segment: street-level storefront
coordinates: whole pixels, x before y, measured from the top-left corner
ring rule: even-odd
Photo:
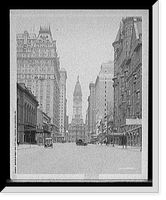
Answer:
[[[37,113],[37,110],[38,102],[36,99],[36,98],[31,92],[25,85],[24,83],[17,83],[17,142],[18,144],[27,143],[36,143],[35,135],[36,133]]]
[[[57,136],[56,138],[56,142],[60,142],[64,141],[64,137],[62,136]]]
[[[38,145],[41,145],[45,142],[43,140],[44,136],[43,129],[37,128],[36,131],[36,140]]]
[[[142,145],[142,126],[138,126],[138,127],[128,130],[125,134],[127,138],[127,145],[130,146],[136,146],[141,147]]]
[[[127,138],[127,145],[130,146],[135,146],[142,147],[142,119],[136,118],[138,119],[132,119],[128,118],[127,120],[126,118],[126,124],[122,125],[121,128],[122,128],[124,133]]]
[[[28,125],[25,125],[24,128],[24,143],[28,143],[35,144],[37,143],[36,138],[35,134],[36,136],[36,128]]]
[[[124,138],[124,134],[122,133],[112,133],[108,135],[107,138],[108,144],[123,145]]]
[[[102,143],[108,139],[106,139],[107,137],[106,132],[102,132],[104,133],[99,133],[99,135],[97,135],[97,141],[101,143]]]
[[[50,138],[51,136],[51,132],[47,130],[43,129],[36,129],[36,141],[38,145],[43,145],[45,142],[45,138]]]

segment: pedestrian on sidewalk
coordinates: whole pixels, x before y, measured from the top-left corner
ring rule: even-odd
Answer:
[[[127,138],[124,132],[124,140],[123,138],[124,142],[123,140],[124,146],[124,148],[127,149]]]
[[[122,148],[124,148],[124,133],[122,136]]]

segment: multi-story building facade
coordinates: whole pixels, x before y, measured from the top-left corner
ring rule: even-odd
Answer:
[[[85,132],[86,138],[86,142],[90,142],[91,140],[91,138],[89,126],[89,118],[88,120],[89,116],[89,105],[86,111],[85,124]],[[89,97],[88,98],[89,100]]]
[[[104,116],[105,117],[110,114],[113,110],[113,103],[114,97],[113,92],[113,81],[112,79],[114,75],[114,68],[112,60],[107,63],[103,63],[101,66],[101,68],[99,74],[96,79],[95,86],[95,114],[96,112],[95,119],[96,133],[97,135],[102,131],[99,129],[98,128],[101,122],[101,120],[104,120]]]
[[[78,75],[73,95],[73,114],[71,123],[69,127],[69,141],[74,142],[78,139],[82,139],[85,140],[85,127],[83,122],[82,113],[82,91],[81,86],[79,81],[79,77]]]
[[[113,77],[114,83],[114,125],[117,132],[121,133],[126,132],[128,139],[128,145],[136,144],[141,145],[142,128],[141,124],[142,114],[142,18],[138,17],[126,17],[128,18],[123,18],[118,32],[115,41],[113,42],[114,52],[114,79]]]
[[[66,142],[70,141],[68,140],[68,136],[69,124],[69,117],[70,116],[66,115],[66,122],[65,120],[66,127],[65,125],[66,133],[66,139],[65,137]]]
[[[92,81],[89,85],[90,94],[88,98],[88,102],[87,117],[87,124],[88,134],[90,138],[91,138],[91,137],[95,132],[96,116],[96,102],[95,87],[95,83],[92,83]]]
[[[37,112],[38,102],[36,98],[28,88],[22,83],[18,84],[17,82],[17,142],[20,143],[35,143],[35,138],[37,122]]]
[[[24,83],[32,92],[37,98],[39,102],[39,106],[42,111],[46,113],[51,119],[51,123],[53,124],[54,130],[54,134],[57,134],[59,131],[59,109],[60,97],[59,99],[60,93],[60,64],[56,48],[56,41],[52,37],[50,27],[40,27],[38,36],[35,34],[30,34],[26,31],[22,34],[17,34],[17,83]]]
[[[94,83],[90,83],[89,86],[90,93],[89,100],[89,127],[90,133],[93,133],[95,131],[96,117],[96,100],[95,89],[95,85]]]
[[[59,128],[61,136],[66,140],[66,106],[67,102],[66,97],[66,85],[67,73],[65,69],[61,69],[60,72],[60,130]]]

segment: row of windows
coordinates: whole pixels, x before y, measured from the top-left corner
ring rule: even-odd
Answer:
[[[133,31],[133,27],[131,25],[130,27],[126,27],[125,31],[125,35],[126,37],[131,36]]]
[[[18,57],[27,58],[39,57],[40,59],[40,57],[51,58],[56,56],[56,54],[54,53],[49,52],[47,53],[42,52],[40,53],[36,52],[32,52],[31,48],[21,48],[17,49],[18,51],[17,50],[17,55]]]
[[[45,79],[54,79],[54,75],[50,75],[46,74],[48,75],[44,74],[37,75],[33,74],[17,74],[17,78],[20,79],[20,78],[31,79],[40,79],[38,80]]]
[[[27,67],[23,68],[24,67],[18,67],[17,70],[17,72],[21,72],[19,73],[24,72],[28,74],[37,73],[37,72],[40,73],[47,72],[45,73],[51,74],[55,71],[54,70],[53,68],[49,68],[49,69],[42,67],[44,68],[32,68],[32,69]]]
[[[32,67],[30,66],[34,67],[41,66],[52,66],[50,67],[54,66],[55,61],[51,59],[44,59],[46,60],[40,59],[42,60],[36,59],[29,59],[27,60],[17,59],[17,65],[20,66],[25,67],[23,66],[27,67],[26,66]]]
[[[29,106],[25,104],[24,107],[24,122],[33,123],[31,124],[36,124],[36,113],[34,109],[29,107]]]

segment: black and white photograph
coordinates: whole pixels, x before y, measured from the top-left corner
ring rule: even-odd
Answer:
[[[83,184],[123,183],[128,182],[132,185],[139,183],[146,184],[152,184],[149,168],[149,147],[150,143],[149,136],[149,87],[150,63],[149,40],[150,14],[148,9],[124,9],[120,10],[116,9],[93,9],[67,9],[23,10],[10,10],[10,133],[10,169],[11,181],[18,184],[31,183],[43,183],[52,184],[56,183]]]

